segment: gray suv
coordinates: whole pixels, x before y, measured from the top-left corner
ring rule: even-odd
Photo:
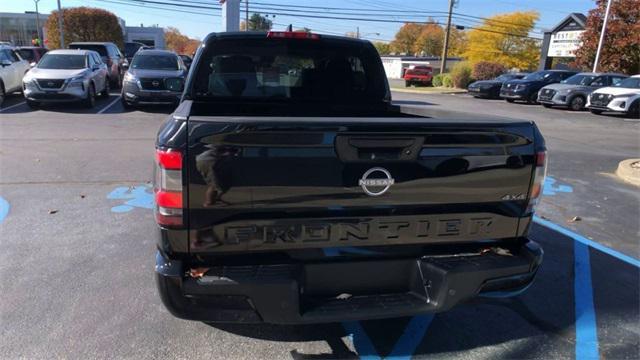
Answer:
[[[122,89],[122,102],[124,107],[127,108],[137,105],[170,104],[177,104],[181,96],[187,71],[187,69],[182,60],[176,53],[164,50],[139,50],[133,58],[130,66],[124,77]]]
[[[614,73],[579,73],[561,82],[545,86],[539,91],[537,101],[546,107],[559,106],[566,106],[571,110],[578,111],[584,109],[589,95],[595,90],[602,87],[613,86],[628,77],[626,75]]]
[[[98,53],[108,68],[108,78],[112,87],[117,88],[121,87],[123,76],[128,66],[128,62],[125,57],[114,43],[108,42],[73,42],[67,47],[70,49],[78,49],[91,50]]]
[[[109,97],[109,83],[107,79],[107,67],[96,52],[87,50],[54,50],[45,54],[35,67],[30,70],[23,78],[23,90],[28,106],[35,108],[42,103],[81,101],[86,107],[94,107],[96,94],[100,93],[103,97]]]

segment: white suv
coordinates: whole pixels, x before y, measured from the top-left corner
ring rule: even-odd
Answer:
[[[625,113],[628,116],[640,118],[640,74],[625,79],[613,86],[598,89],[592,92],[589,97],[587,103],[587,107],[593,114],[599,114],[606,111],[611,112]]]
[[[14,49],[13,47],[2,45],[0,45],[0,105],[1,105],[6,95],[18,91],[22,91],[22,80],[24,75],[30,69],[30,65],[28,61],[22,59]]]

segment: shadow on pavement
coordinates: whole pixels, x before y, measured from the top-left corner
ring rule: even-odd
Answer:
[[[439,104],[432,103],[424,101],[410,100],[394,100],[391,102],[395,105],[433,105],[438,106]]]
[[[423,337],[421,333],[415,333],[415,343],[399,347],[399,339],[413,330],[409,325],[411,318],[403,318],[360,322],[362,333],[353,335],[357,355],[389,356],[418,356],[425,355],[514,358],[573,358],[576,351],[574,293],[574,240],[540,225],[534,225],[531,238],[543,246],[545,253],[544,262],[533,285],[524,294],[511,298],[479,298],[444,313],[436,314]],[[591,248],[590,250],[593,293],[600,353],[603,358],[633,358],[639,353],[640,303],[639,299],[640,269]],[[305,325],[301,326],[209,324],[215,328],[242,336],[281,342],[326,341],[334,353],[306,355],[292,349],[291,354],[295,359],[322,358],[349,358],[355,356],[341,338],[348,335],[340,324]],[[357,346],[362,335],[373,344],[373,350]]]

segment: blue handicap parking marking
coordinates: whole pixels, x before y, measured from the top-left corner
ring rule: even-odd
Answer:
[[[548,196],[554,196],[558,193],[573,193],[573,187],[567,184],[559,182],[553,177],[547,176],[545,179],[543,189],[543,195]]]
[[[591,270],[589,250],[589,246],[574,239],[574,284],[576,331],[576,359],[599,359],[599,355],[596,318],[594,307],[593,294],[593,290],[591,278]]]
[[[433,314],[413,316],[406,326],[401,336],[396,342],[388,356],[382,357],[378,354],[373,343],[362,326],[360,322],[355,321],[347,322],[343,322],[342,325],[351,338],[360,359],[374,360],[381,359],[390,359],[399,360],[410,359],[421,342],[435,315]]]
[[[4,199],[4,198],[0,196],[0,223],[2,223],[4,219],[5,219],[9,212],[10,207],[9,202]]]
[[[145,184],[134,186],[129,187],[125,186],[116,188],[107,195],[107,199],[114,200],[126,200],[123,204],[115,206],[111,208],[112,212],[120,213],[129,212],[136,208],[149,209],[153,209],[154,205],[154,200],[153,193],[151,189],[151,185]]]

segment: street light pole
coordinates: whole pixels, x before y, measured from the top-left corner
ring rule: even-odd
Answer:
[[[249,31],[249,0],[246,0],[245,17],[245,31]]]
[[[38,2],[41,0],[34,0],[35,4],[36,12],[36,19],[37,35],[40,42],[44,41],[43,40],[41,34],[41,30],[39,18]]]
[[[596,72],[599,62],[602,47],[604,40],[605,33],[609,15],[611,3],[612,3],[612,0],[608,0],[605,15],[601,32],[598,46],[594,63],[593,68],[593,72]]]
[[[443,50],[440,69],[440,74],[443,74],[445,72],[447,55],[449,43],[449,39],[451,24],[452,13],[455,0],[449,0],[449,7],[447,25],[445,35]]]
[[[64,29],[63,16],[61,7],[60,0],[57,0],[58,14],[58,22],[60,37],[60,48],[64,48],[65,47],[64,38]]]

